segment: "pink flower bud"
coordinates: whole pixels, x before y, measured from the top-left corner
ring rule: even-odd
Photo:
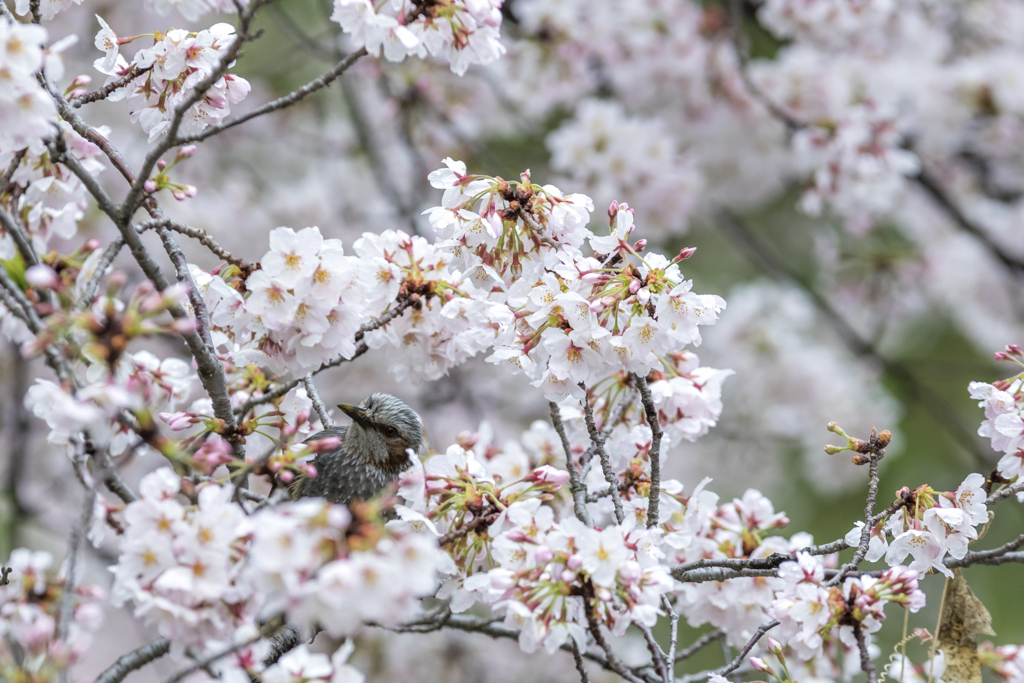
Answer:
[[[42,289],[56,289],[60,287],[61,281],[58,275],[50,266],[43,264],[37,264],[28,268],[25,273],[25,278],[28,283],[34,287]]]
[[[649,289],[646,287],[642,287],[637,293],[637,298],[638,302],[642,305],[646,305],[650,299],[651,294]]]
[[[608,211],[608,215],[610,219],[614,219],[618,212],[619,207],[619,203],[617,200],[613,200],[609,206]]]
[[[153,193],[157,191],[157,185],[155,181],[151,179],[145,180],[144,187],[145,191],[149,193]]]
[[[560,577],[561,581],[565,583],[573,583],[576,579],[576,573],[568,569],[566,569],[561,572]]]
[[[761,658],[757,657],[751,657],[749,661],[751,665],[755,670],[766,673],[772,674],[774,673],[770,666]]]
[[[175,412],[162,412],[157,415],[166,422],[172,431],[179,431],[190,427],[195,421],[192,415],[183,411]]]
[[[185,193],[187,197],[192,198],[198,195],[198,190],[196,186],[190,185],[185,186]]]
[[[552,551],[547,546],[540,546],[535,553],[535,559],[540,564],[546,564],[552,560],[554,556]]]
[[[543,465],[536,468],[527,479],[533,481],[550,484],[556,489],[569,480],[569,473],[549,465]]]
[[[646,248],[647,244],[647,239],[640,239],[635,243],[633,247],[635,251],[640,252]]]
[[[178,154],[180,157],[187,158],[191,157],[196,151],[198,147],[194,144],[184,146],[179,149]]]
[[[1021,356],[1019,355],[1024,355],[1024,352],[1019,345],[1015,344],[1010,344],[1006,346],[1006,351],[1012,355]]]
[[[100,240],[92,238],[85,241],[82,248],[83,251],[91,252],[94,251],[102,246]]]
[[[568,568],[574,570],[578,570],[582,565],[582,557],[578,554],[572,554],[568,559],[566,563]]]
[[[314,465],[310,464],[305,464],[301,467],[309,478],[316,478],[318,474],[318,470]]]
[[[629,287],[629,294],[635,294],[639,291],[642,286],[641,280],[636,279],[631,279]]]
[[[513,529],[506,534],[506,537],[510,540],[514,542],[524,542],[529,540],[527,535],[522,531],[518,529]]]
[[[278,475],[279,479],[284,483],[289,483],[293,480],[294,476],[291,470],[283,470]]]
[[[672,263],[677,263],[682,260],[688,259],[695,253],[696,249],[695,247],[689,247],[681,250],[677,256],[673,259]]]
[[[609,602],[613,598],[612,594],[610,590],[604,587],[600,587],[596,590],[595,594],[598,599],[603,602]]]
[[[172,195],[175,199],[179,201],[183,201],[188,198],[184,191],[176,190],[172,191]]]
[[[85,74],[81,74],[76,76],[72,82],[72,87],[87,86],[93,81],[92,77]]]
[[[167,162],[166,161],[161,159],[157,163],[157,165],[158,169],[162,170],[166,168],[167,164]]]
[[[337,448],[340,443],[340,438],[335,436],[329,436],[313,441],[307,442],[307,446],[315,453],[323,453]]]
[[[782,648],[780,642],[769,636],[767,639],[767,643],[768,649],[771,653],[781,657],[782,652]]]

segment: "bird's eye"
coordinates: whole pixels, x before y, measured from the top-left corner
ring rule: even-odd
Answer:
[[[390,426],[385,429],[385,434],[389,437],[393,437],[397,436],[397,430],[394,426]]]

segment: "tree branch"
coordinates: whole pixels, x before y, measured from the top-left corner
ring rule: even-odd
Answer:
[[[582,382],[580,386],[584,391],[584,397],[583,402],[587,429],[600,461],[605,478],[609,485],[617,523],[622,524],[624,517],[624,512],[618,488],[618,478],[611,466],[610,459],[604,448],[605,435],[597,429],[592,408],[587,391]]]
[[[94,683],[120,683],[128,674],[165,655],[169,652],[171,643],[168,639],[160,637],[118,658],[111,666],[106,669],[95,679]]]
[[[651,487],[649,495],[649,501],[647,527],[650,528],[659,525],[659,509],[661,474],[660,465],[660,448],[663,435],[654,401],[646,378],[634,373],[634,380],[639,390],[647,421],[652,431],[652,443],[649,453],[651,465]]]
[[[554,401],[549,402],[550,414],[553,426],[560,438],[566,459],[566,467],[570,477],[570,491],[572,495],[576,517],[588,527],[592,527],[593,523],[586,506],[586,491],[579,474],[572,461],[572,454],[570,444],[560,417],[558,406]]]

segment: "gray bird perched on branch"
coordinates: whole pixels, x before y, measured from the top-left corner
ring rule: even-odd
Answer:
[[[356,499],[369,500],[411,465],[407,449],[417,452],[423,441],[423,427],[418,415],[401,400],[388,394],[375,393],[358,405],[341,404],[337,407],[353,420],[350,426],[330,427],[308,439],[315,440],[331,436],[339,437],[340,443],[335,449],[318,454],[313,462],[318,476],[297,478],[291,489],[292,498],[311,497],[322,497],[333,503],[348,504]]]

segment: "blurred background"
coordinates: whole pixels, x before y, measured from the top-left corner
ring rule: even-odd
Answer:
[[[174,170],[173,180],[199,187],[195,199],[161,202],[170,217],[204,229],[232,252],[254,262],[263,255],[271,228],[315,226],[348,246],[364,231],[402,230],[431,237],[422,211],[441,202],[425,178],[447,156],[465,161],[470,172],[512,178],[529,168],[534,181],[594,197],[593,231],[605,230],[605,208],[614,198],[636,209],[637,235],[669,256],[685,246],[698,249],[681,267],[698,292],[722,295],[729,306],[695,351],[704,365],[736,371],[724,384],[722,418],[708,436],[672,449],[667,471],[690,488],[709,475],[723,502],[758,487],[792,520],[785,533],[807,530],[821,543],[843,536],[863,513],[865,471],[821,449],[836,438],[824,428],[833,419],[854,437],[888,428],[895,434],[882,468],[880,506],[902,485],[952,490],[971,472],[991,473],[998,456],[976,433],[983,414],[967,393],[969,381],[993,381],[1014,372],[992,361],[992,351],[1024,340],[1024,202],[1024,4],[995,1],[754,2],[505,0],[502,60],[456,77],[444,63],[363,59],[334,85],[297,105],[214,137]],[[325,373],[318,384],[328,406],[383,390],[404,398],[423,416],[432,446],[441,451],[463,431],[492,430],[498,442],[514,440],[549,411],[538,390],[477,358],[419,386],[388,371],[393,361],[381,350]],[[45,443],[46,428],[20,405],[28,385],[48,372],[40,361],[28,363],[9,345],[2,366],[0,557],[19,546],[46,548],[60,557],[81,496],[65,454]],[[370,634],[360,639],[353,662],[373,681],[577,680],[569,656],[521,656],[516,644],[471,634],[438,633],[427,636]],[[263,34],[232,69],[254,86],[239,112],[289,92],[336,64],[347,51],[329,0],[280,0],[260,13]],[[156,26],[146,3],[84,1],[49,24],[51,41],[74,34],[81,40],[65,54],[68,76],[92,74],[98,13],[123,37],[173,27],[200,30],[219,20],[211,15],[189,23],[172,13]],[[1024,586],[1014,565],[966,569],[970,585],[992,613],[997,643],[1024,643]],[[147,139],[120,102],[99,102],[83,110],[91,124],[110,126],[109,139],[137,165],[145,154]],[[108,613],[109,633],[136,632],[138,643],[101,637],[76,675],[88,679],[118,655],[154,636],[123,611]],[[1024,528],[1024,509],[1008,501],[980,548],[1004,543]],[[931,603],[908,626],[934,629],[942,581],[931,575],[922,582]],[[112,229],[91,206],[70,245],[91,237],[109,241]],[[90,558],[91,580],[106,586],[115,543]],[[679,674],[720,665],[726,654],[714,647],[679,668]],[[128,680],[156,681],[170,673],[170,662],[159,662]],[[884,660],[900,636],[900,623],[888,623],[880,643]],[[185,243],[191,259],[208,270],[217,265],[210,254]],[[131,463],[132,481],[161,464],[151,457]],[[120,194],[122,179],[108,169],[101,180]],[[113,265],[140,278],[126,252]],[[161,353],[184,355],[184,346],[168,339]],[[683,645],[700,632],[684,628]]]

